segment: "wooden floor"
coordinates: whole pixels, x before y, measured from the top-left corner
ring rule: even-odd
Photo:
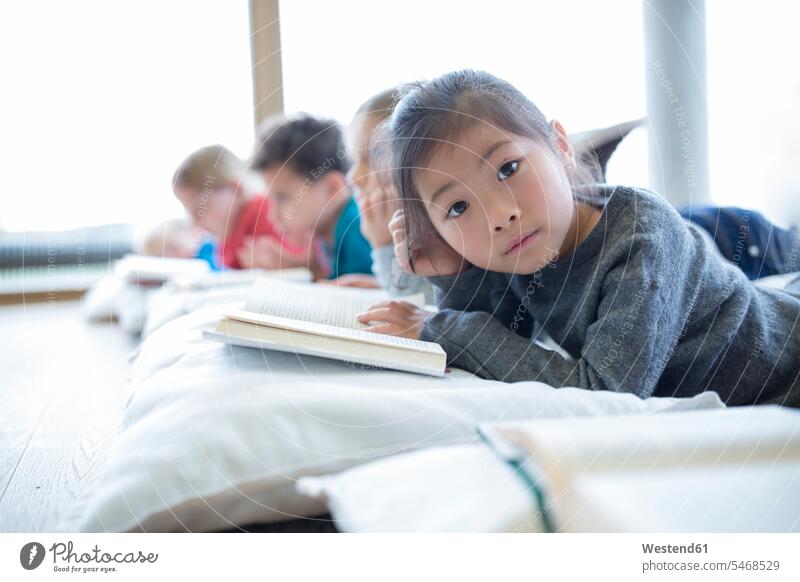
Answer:
[[[81,508],[76,500],[91,478],[102,469],[106,453],[119,428],[124,408],[123,394],[129,370],[128,355],[139,341],[111,323],[87,323],[83,321],[81,299],[0,306],[0,532],[54,532],[64,517],[77,515]],[[278,524],[254,524],[225,530],[232,532],[336,532],[330,516],[325,515],[309,520],[300,519]]]
[[[0,306],[0,532],[53,531],[61,518],[76,506],[74,502],[90,475],[102,465],[103,456],[119,425],[124,403],[122,395],[128,372],[127,356],[136,344],[136,340],[111,323],[92,324],[82,321],[81,300],[72,300]]]

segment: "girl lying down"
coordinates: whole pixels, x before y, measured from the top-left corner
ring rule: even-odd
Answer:
[[[739,269],[712,254],[696,226],[686,223],[665,199],[644,189],[592,183],[557,120],[549,123],[537,107],[511,85],[484,72],[458,71],[412,88],[397,105],[384,133],[391,151],[392,179],[403,202],[391,225],[396,255],[405,268],[435,284],[440,309],[435,315],[399,300],[378,304],[358,318],[374,331],[438,342],[446,350],[449,364],[488,378],[510,382],[537,380],[553,385],[633,393],[639,396],[690,396],[711,389],[730,405],[774,403],[800,407],[800,295],[754,286]],[[533,343],[543,329],[572,357],[565,357]]]

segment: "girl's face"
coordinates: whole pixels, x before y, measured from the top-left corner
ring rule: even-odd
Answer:
[[[534,272],[569,251],[574,240],[576,219],[574,202],[566,170],[574,167],[573,151],[561,125],[553,121],[559,155],[546,146],[530,139],[510,134],[483,124],[467,130],[458,140],[437,148],[427,166],[417,172],[415,183],[434,227],[446,242],[469,262],[478,267],[497,272],[528,274]]]

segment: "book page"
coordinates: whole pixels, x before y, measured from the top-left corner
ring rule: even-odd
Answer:
[[[253,324],[260,326],[270,327],[316,335],[333,337],[350,340],[361,343],[377,344],[403,348],[426,353],[445,355],[439,344],[384,334],[378,334],[361,330],[338,326],[333,326],[325,324],[256,313],[249,310],[233,310],[226,315],[226,319]]]
[[[357,330],[361,330],[367,327],[356,320],[356,314],[366,310],[371,305],[390,298],[384,290],[377,290],[339,287],[332,285],[306,284],[270,279],[258,279],[245,306],[245,310],[265,315]],[[424,304],[424,296],[420,294],[401,299],[420,306]]]

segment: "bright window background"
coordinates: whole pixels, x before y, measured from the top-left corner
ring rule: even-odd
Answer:
[[[223,143],[243,157],[250,152],[253,136],[248,10],[246,0],[205,2],[145,0],[134,5],[88,0],[72,3],[43,0],[34,3],[10,2],[0,4],[0,73],[4,88],[0,104],[0,228],[11,230],[68,228],[113,222],[149,223],[182,213],[169,188],[174,168],[188,152],[211,143]],[[557,118],[573,133],[641,117],[645,112],[642,6],[640,0],[620,0],[615,2],[473,1],[451,3],[411,0],[401,3],[281,1],[282,53],[286,109],[302,110],[348,122],[359,104],[374,93],[407,80],[428,78],[461,67],[484,68],[518,85],[550,117]],[[782,224],[800,224],[800,68],[796,64],[800,40],[794,29],[800,20],[800,4],[795,0],[774,0],[758,6],[746,1],[707,0],[708,80],[711,194],[715,203],[756,208]],[[648,185],[646,132],[639,129],[624,141],[608,168],[610,182]]]
[[[285,105],[288,110],[301,110],[349,122],[360,103],[379,91],[409,80],[428,79],[458,68],[484,69],[514,84],[538,105],[547,117],[559,119],[570,133],[612,125],[645,116],[645,101],[642,6],[640,0],[620,0],[612,4],[603,2],[497,1],[433,2],[429,0],[407,0],[401,3],[366,3],[350,0],[323,3],[310,0],[295,0],[280,2]],[[642,185],[647,185],[646,135],[643,131],[631,136],[620,153],[633,162],[620,169],[613,157],[608,180],[620,179]]]
[[[433,2],[429,0],[408,0],[399,5],[391,3],[372,3],[366,10],[362,1],[346,0],[324,3],[311,0],[293,0],[280,3],[286,109],[303,109],[348,121],[361,101],[383,89],[410,80],[429,78],[459,68],[484,69],[515,84],[549,116],[560,118],[569,130],[578,131],[631,119],[644,114],[644,73],[642,11],[640,0],[622,0],[613,4],[593,2],[495,1]],[[331,24],[341,22],[341,28]]]
[[[517,85],[549,116],[561,120],[569,132],[583,131],[645,116],[643,13],[641,0],[623,0],[615,2],[481,1],[451,3],[411,0],[399,4],[363,3],[351,0],[322,3],[307,0],[281,2],[282,51],[286,108],[327,115],[347,124],[359,104],[377,91],[408,80],[429,78],[456,68],[483,68]],[[800,85],[800,39],[795,30],[800,18],[800,4],[795,0],[775,0],[757,5],[747,1],[707,0],[708,92],[711,198],[715,204],[756,208],[783,225],[800,223]],[[612,157],[608,170],[609,182],[648,186],[647,137],[644,129],[633,131]]]
[[[3,86],[0,110],[0,159],[2,170],[0,197],[0,229],[61,229],[112,222],[148,223],[182,213],[171,192],[171,176],[183,157],[195,149],[211,143],[222,143],[244,157],[252,147],[253,131],[248,2],[199,2],[187,0],[124,2],[43,0],[34,2],[5,2],[0,9],[0,72]]]
[[[785,226],[800,225],[800,65],[800,36],[796,33],[800,20],[800,3],[795,0],[771,0],[762,4],[745,1],[707,0],[708,99],[710,174],[712,196],[716,203],[757,209],[774,221]]]

